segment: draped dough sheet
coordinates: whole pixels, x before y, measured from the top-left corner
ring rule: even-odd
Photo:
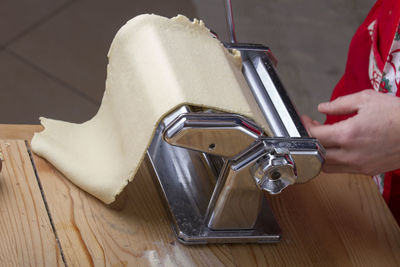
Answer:
[[[46,130],[35,134],[32,143],[32,148],[35,153],[45,158],[74,183],[107,204],[112,203],[116,197],[133,178],[144,156],[159,122],[166,115],[183,104],[208,107],[228,112],[238,113],[253,119],[260,125],[267,128],[264,120],[241,72],[241,60],[238,52],[229,53],[217,39],[211,37],[209,30],[205,27],[202,21],[195,20],[191,22],[186,17],[179,15],[171,19],[153,15],[141,15],[129,21],[118,32],[113,41],[108,55],[109,59],[105,92],[98,113],[89,121],[79,124],[41,118],[41,122]]]

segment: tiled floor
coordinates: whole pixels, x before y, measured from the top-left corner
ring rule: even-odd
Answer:
[[[210,28],[219,33],[221,39],[227,40],[223,0],[134,0],[120,0],[116,1],[98,0],[1,0],[0,5],[0,123],[38,123],[38,117],[43,116],[77,122],[84,122],[96,113],[103,93],[106,73],[106,55],[110,44],[118,28],[130,18],[142,13],[155,13],[170,17],[180,13],[191,18],[195,17],[203,19]],[[354,31],[372,5],[374,0],[313,0],[297,2],[290,0],[253,0],[245,1],[233,0],[237,29],[237,34],[239,41],[263,43],[271,47],[279,61],[278,70],[284,83],[301,113],[307,113],[318,119],[324,119],[314,110],[318,102],[328,99],[332,88],[344,70],[347,47]]]

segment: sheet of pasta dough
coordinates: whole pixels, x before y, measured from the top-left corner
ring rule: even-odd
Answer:
[[[229,53],[218,40],[212,37],[202,21],[191,21],[180,15],[171,19],[153,15],[140,15],[127,22],[116,34],[108,54],[109,59],[105,92],[98,113],[89,121],[79,124],[41,118],[41,122],[46,130],[35,134],[32,143],[32,148],[35,153],[45,158],[75,184],[106,203],[112,203],[116,197],[133,178],[144,156],[159,121],[166,115],[179,106],[186,104],[210,107],[224,111],[238,113],[254,119],[260,125],[267,126],[241,73],[241,61],[240,56]]]

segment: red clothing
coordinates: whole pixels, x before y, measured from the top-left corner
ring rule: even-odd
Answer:
[[[332,95],[331,100],[333,100],[340,96],[346,95],[373,88],[368,72],[370,58],[371,48],[373,49],[377,66],[382,72],[399,24],[400,16],[400,0],[378,0],[373,7],[364,22],[358,29],[351,42],[349,50],[345,73],[335,88]],[[400,169],[395,171],[390,172],[385,175],[383,196],[397,221],[400,225]],[[373,44],[367,27],[375,20],[377,24],[377,33]],[[330,124],[346,119],[352,115],[337,116],[329,115],[325,123]],[[400,96],[400,90],[398,90],[395,96]]]

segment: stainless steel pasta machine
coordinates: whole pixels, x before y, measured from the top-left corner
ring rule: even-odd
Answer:
[[[147,153],[147,161],[153,166],[154,174],[172,221],[173,228],[179,241],[186,244],[253,242],[264,243],[280,241],[281,231],[262,192],[277,194],[291,184],[303,183],[319,174],[324,158],[324,150],[317,140],[308,135],[271,62],[271,54],[269,49],[261,45],[236,43],[230,1],[227,0],[227,15],[231,39],[231,43],[225,43],[226,49],[236,49],[240,51],[243,62],[242,70],[254,97],[268,124],[271,131],[270,136],[265,135],[262,129],[252,121],[240,115],[223,113],[212,110],[199,110],[193,107],[183,106],[168,116],[159,124],[155,135]]]

